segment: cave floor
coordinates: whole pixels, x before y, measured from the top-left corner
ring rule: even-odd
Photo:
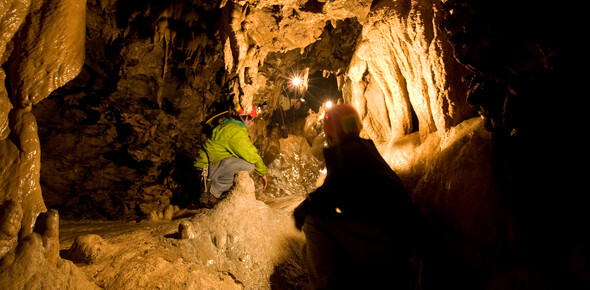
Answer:
[[[180,214],[176,214],[173,220],[169,221],[138,221],[111,221],[89,220],[73,221],[75,220],[60,220],[60,250],[65,250],[70,248],[75,238],[82,235],[91,234],[99,235],[104,239],[114,239],[121,236],[130,235],[141,232],[150,232],[155,235],[166,235],[168,231],[176,231],[179,221],[195,215],[207,209],[197,209],[195,210],[181,209]]]
[[[247,234],[237,234],[222,216],[223,209],[214,208],[210,209],[205,208],[193,210],[181,209],[175,213],[173,220],[141,221],[96,221],[92,220],[78,221],[64,220],[60,221],[60,254],[63,259],[71,260],[86,276],[100,288],[109,289],[138,289],[142,288],[179,289],[209,289],[278,288],[291,288],[302,289],[306,288],[306,279],[299,250],[303,242],[303,238],[293,238],[291,232],[280,228],[294,227],[288,223],[289,211],[301,201],[301,197],[292,197],[269,200],[264,203],[257,201],[255,208],[259,212],[272,211],[285,226],[277,226],[257,218],[251,225],[255,228],[264,228],[270,236],[283,236],[288,233],[284,239],[290,241],[288,248],[296,249],[285,254],[278,254],[285,249],[274,249],[265,239],[264,235],[256,235],[253,241]],[[186,220],[194,225],[196,236],[190,239],[181,239],[179,225]],[[277,256],[283,256],[279,262],[261,261],[256,261],[257,257],[262,260],[275,260],[267,258]],[[86,237],[76,242],[77,237]],[[263,251],[259,245],[266,245]]]

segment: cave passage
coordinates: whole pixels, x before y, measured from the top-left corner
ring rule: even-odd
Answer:
[[[361,137],[370,140],[404,184],[431,234],[419,243],[429,244],[414,265],[421,274],[421,289],[590,289],[590,242],[584,234],[590,220],[585,191],[589,159],[585,135],[586,53],[579,40],[584,35],[586,12],[574,3],[542,5],[535,1],[410,0],[206,1],[197,0],[151,1],[6,0],[0,7],[0,165],[0,289],[152,289],[311,289],[303,260],[305,237],[293,224],[293,209],[325,179],[323,113],[328,103],[348,103],[358,110],[363,127]],[[269,186],[265,192],[251,175],[237,173],[233,190],[214,206],[191,206],[201,189],[193,161],[212,129],[238,104],[242,107],[258,106],[259,116],[247,132],[269,170]],[[358,203],[379,204],[370,192],[361,192]]]
[[[318,112],[322,105],[329,101],[336,103],[342,100],[342,93],[339,89],[337,80],[335,74],[330,74],[326,77],[323,76],[324,73],[321,69],[310,75],[309,80],[308,90],[306,91],[305,98],[309,105],[309,106],[313,111]]]

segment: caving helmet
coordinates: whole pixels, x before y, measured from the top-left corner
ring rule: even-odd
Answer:
[[[346,139],[354,137],[358,137],[360,132],[363,127],[357,110],[352,106],[348,104],[338,104],[326,110],[323,122],[323,126],[326,136],[342,139]]]
[[[258,114],[256,106],[252,105],[250,110],[244,110],[239,104],[235,104],[233,111],[234,115],[245,124],[248,125],[253,119],[257,117]]]
[[[249,111],[245,111],[239,104],[235,104],[234,109],[234,110],[238,115],[243,116],[249,116],[253,118],[256,118],[257,116],[257,110],[256,106],[252,105],[250,110]]]

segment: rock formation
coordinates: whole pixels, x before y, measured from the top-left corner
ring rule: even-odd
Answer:
[[[41,152],[35,115],[31,113],[33,105],[37,104],[45,98],[54,90],[62,86],[79,73],[84,59],[85,27],[85,1],[5,1],[0,12],[2,24],[2,53],[3,67],[1,74],[8,87],[3,86],[0,92],[0,144],[2,170],[0,174],[0,187],[2,191],[0,202],[5,203],[12,201],[18,203],[22,210],[22,220],[8,222],[21,222],[19,239],[31,235],[38,214],[46,210],[41,191],[40,180]]]
[[[360,108],[366,135],[377,141],[384,142],[397,139],[407,134],[418,131],[423,135],[439,130],[444,131],[473,115],[466,105],[464,96],[465,88],[458,80],[466,72],[455,61],[445,34],[438,29],[442,18],[441,4],[436,1],[375,1],[363,27],[363,32],[347,73],[348,79],[344,88],[346,101]]]
[[[240,172],[235,179],[235,185],[225,199],[213,208],[194,211],[191,216],[177,219],[171,222],[142,221],[123,224],[106,223],[91,225],[97,228],[96,232],[105,232],[104,237],[94,234],[85,234],[63,241],[69,247],[61,252],[65,259],[76,262],[79,268],[102,288],[131,289],[161,287],[165,288],[218,289],[241,289],[246,288],[271,289],[271,281],[280,281],[286,285],[306,285],[305,274],[301,266],[301,247],[304,240],[302,234],[294,228],[290,215],[285,211],[270,208],[255,198],[254,182],[246,172]],[[84,230],[84,223],[72,223],[72,229]],[[278,270],[283,268],[291,269],[288,276]]]
[[[108,288],[129,288],[147,286],[129,270],[150,265],[147,275],[156,287],[181,286],[266,288],[273,279],[272,270],[281,272],[280,285],[293,286],[304,272],[296,258],[299,242],[285,213],[313,187],[322,165],[321,104],[326,100],[350,102],[361,112],[364,128],[361,136],[373,139],[386,160],[399,173],[433,230],[430,248],[423,260],[423,288],[490,289],[561,286],[572,289],[589,288],[587,238],[579,234],[589,219],[583,197],[587,141],[583,139],[584,110],[585,59],[580,43],[584,17],[574,5],[541,5],[533,1],[514,1],[428,0],[291,0],[149,1],[3,0],[0,4],[0,85],[0,285],[4,288]],[[183,209],[199,191],[192,162],[207,133],[233,104],[262,106],[250,135],[274,174],[268,192],[263,193],[240,174],[243,195],[230,196],[210,212],[193,212]],[[297,74],[308,80],[300,95],[318,103],[307,119],[291,122],[287,138],[279,137],[272,116],[287,81]],[[128,226],[158,225],[154,231],[139,231],[111,236],[85,232],[60,256],[60,220],[145,220]],[[138,251],[127,257],[125,241],[150,241],[144,256]],[[252,237],[265,234],[264,224],[252,224],[250,219],[268,219],[274,229],[263,242]],[[172,249],[190,244],[190,259]],[[254,197],[285,211],[276,213]],[[107,262],[106,256],[119,257],[123,262]],[[167,285],[159,275],[175,277]],[[70,260],[78,262],[92,282]],[[263,251],[268,246],[284,254]],[[289,273],[295,280],[283,285]],[[186,213],[194,217],[179,223]],[[325,96],[327,86],[337,88]]]

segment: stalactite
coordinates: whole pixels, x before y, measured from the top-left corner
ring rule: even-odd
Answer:
[[[162,44],[163,44],[165,48],[163,64],[161,77],[157,80],[158,87],[156,95],[157,99],[158,107],[162,108],[163,95],[163,91],[166,80],[166,75],[168,71],[168,62],[169,58],[171,41],[169,37],[164,37]],[[169,35],[170,33],[171,32],[167,31],[166,35]]]

